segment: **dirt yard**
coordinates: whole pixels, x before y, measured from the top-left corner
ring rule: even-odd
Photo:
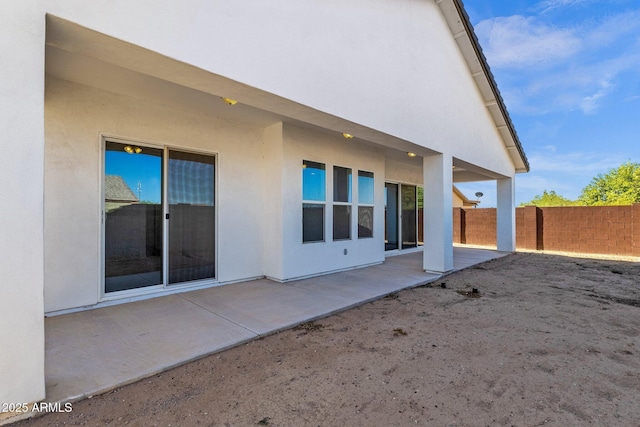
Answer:
[[[19,423],[15,426],[89,425],[182,426],[513,426],[640,426],[640,264],[518,253],[446,277],[430,285],[404,291],[354,309],[202,359],[120,389],[73,404],[73,411],[67,414],[55,413]]]

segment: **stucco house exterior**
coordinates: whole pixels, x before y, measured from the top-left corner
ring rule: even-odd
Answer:
[[[514,176],[530,167],[460,0],[420,0],[200,1],[26,0],[3,2],[0,47],[3,59],[0,82],[0,119],[4,133],[0,161],[0,191],[4,205],[0,215],[0,402],[30,402],[44,399],[44,316],[187,290],[264,277],[284,282],[304,277],[380,263],[391,253],[422,250],[425,271],[446,272],[452,269],[452,185],[457,182],[494,180],[497,187],[497,246],[500,251],[515,251]],[[423,207],[424,220],[418,221],[417,206]]]
[[[452,202],[452,207],[476,207],[481,202],[478,200],[471,200],[454,185],[453,187]]]

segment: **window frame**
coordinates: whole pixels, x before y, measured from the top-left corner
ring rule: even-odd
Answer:
[[[375,206],[375,174],[376,173],[362,170],[358,170],[358,194],[357,213],[358,239],[365,239],[374,238],[374,228]],[[371,203],[365,203],[361,202],[362,197],[360,181],[361,174],[368,174],[372,180],[372,186]],[[360,208],[365,208],[371,211],[371,235],[361,235],[361,221]]]
[[[332,216],[333,221],[332,240],[335,241],[343,241],[352,240],[353,233],[352,229],[353,201],[353,169],[348,167],[333,165],[333,193]],[[348,230],[346,237],[336,237],[336,207],[346,207],[346,212],[348,216],[347,224]],[[337,172],[343,170],[347,172],[348,181],[346,183],[346,187],[347,201],[341,200],[337,200],[342,193],[343,188],[337,188],[338,182],[336,178]]]
[[[302,159],[302,166],[301,186],[302,194],[302,216],[301,220],[302,230],[302,234],[301,239],[303,244],[312,243],[326,242],[326,232],[325,228],[327,204],[326,199],[326,193],[327,189],[326,180],[326,165],[325,163]],[[322,168],[315,168],[323,171],[324,175],[323,179],[321,181],[322,189],[317,193],[322,195],[322,199],[305,198],[305,171],[311,164],[322,166]],[[322,218],[321,223],[322,231],[322,235],[321,239],[305,240],[305,209],[310,209],[318,206],[319,204],[322,208]]]

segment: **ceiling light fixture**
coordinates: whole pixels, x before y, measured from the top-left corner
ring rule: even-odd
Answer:
[[[412,157],[412,158],[417,156],[416,153],[410,152],[409,152],[406,154],[410,157]]]
[[[343,137],[346,139],[352,139],[353,137],[354,136],[348,133],[342,133]]]
[[[237,104],[238,101],[230,98],[222,97],[220,98],[225,102],[230,105],[234,105]]]
[[[129,145],[128,145],[123,148],[125,152],[129,153],[130,154],[140,154],[143,150],[142,148],[137,146],[133,147]]]

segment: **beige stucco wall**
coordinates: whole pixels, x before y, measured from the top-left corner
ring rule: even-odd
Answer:
[[[410,158],[402,153],[398,153],[397,155],[386,158],[385,168],[386,180],[387,181],[421,186],[423,184],[422,159],[417,157],[415,158]]]
[[[50,312],[96,304],[101,298],[102,227],[101,223],[103,158],[102,135],[163,146],[200,150],[217,154],[218,282],[236,281],[265,275],[278,280],[287,280],[303,276],[379,262],[383,261],[383,189],[385,177],[384,154],[379,150],[364,146],[355,140],[347,142],[341,136],[288,125],[276,124],[266,128],[220,120],[205,114],[183,110],[48,77],[46,86],[45,119],[45,311]],[[301,235],[302,213],[301,160],[311,160],[325,163],[327,168],[327,206],[325,218],[326,242],[303,244]],[[333,165],[353,168],[353,189],[352,240],[333,242],[331,207]],[[357,239],[357,170],[373,171],[376,185],[375,238]]]
[[[340,135],[315,132],[289,125],[284,128],[285,161],[283,167],[284,192],[283,221],[285,227],[282,254],[283,275],[286,280],[324,272],[331,271],[380,262],[384,260],[384,183],[385,177],[384,154],[377,149],[363,145],[355,140],[346,140]],[[302,160],[307,160],[324,163],[326,168],[326,187],[327,203],[325,209],[325,242],[311,243],[302,243]],[[333,166],[352,168],[352,199],[351,240],[333,241],[332,236],[333,225],[332,210],[333,184]],[[374,172],[374,236],[370,238],[357,239],[357,203],[358,187],[357,176],[358,170]]]
[[[45,310],[50,311],[95,304],[100,296],[101,260],[101,196],[103,153],[101,135],[137,140],[148,143],[209,152],[218,155],[218,224],[225,224],[218,227],[218,281],[223,282],[261,276],[263,272],[262,254],[263,248],[263,128],[225,121],[203,114],[175,109],[73,83],[47,78],[46,99],[45,194]]]
[[[44,398],[44,328],[42,287],[43,279],[43,142],[44,42],[44,17],[38,3],[20,2],[3,2],[0,6],[0,51],[3,57],[0,72],[0,126],[2,130],[0,164],[0,192],[2,203],[0,211],[0,349],[0,403],[28,402]],[[6,414],[0,414],[1,421]]]

